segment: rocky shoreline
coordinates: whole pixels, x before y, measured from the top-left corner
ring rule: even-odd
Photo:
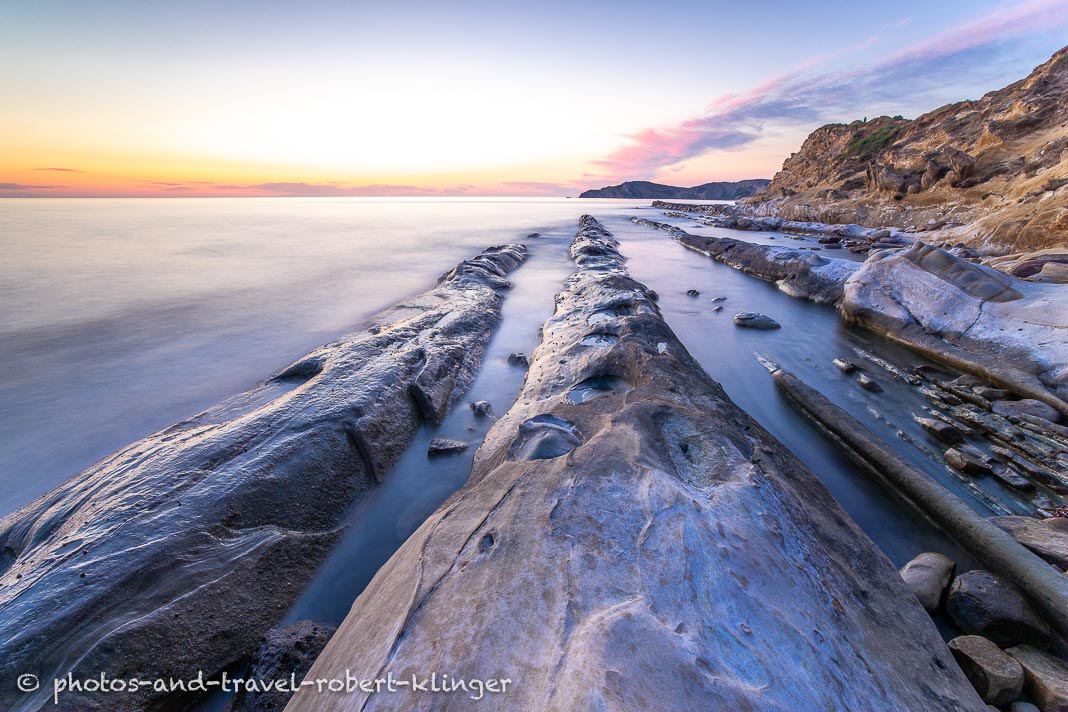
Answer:
[[[366,677],[446,669],[453,677],[509,678],[509,695],[488,696],[479,703],[493,709],[703,709],[985,709],[897,572],[808,470],[746,414],[701,370],[659,315],[655,295],[627,275],[614,239],[597,221],[586,217],[570,249],[578,270],[565,284],[516,404],[493,428],[477,453],[469,482],[437,511],[380,570],[308,675],[326,679],[348,669]],[[409,694],[318,695],[304,689],[290,702],[290,710],[422,709],[427,703]],[[454,706],[466,702],[467,692],[439,693],[437,705]]]
[[[265,633],[280,620],[335,541],[345,511],[393,466],[422,423],[436,424],[465,391],[478,371],[486,344],[498,325],[509,273],[526,259],[522,244],[490,248],[442,276],[437,286],[371,318],[366,329],[312,352],[252,392],[131,445],[0,521],[0,627],[11,633],[0,644],[0,676],[7,681],[31,672],[44,681],[68,673],[85,678],[106,671],[113,679],[195,678],[200,670],[209,677],[253,653]],[[59,708],[141,709],[155,702],[151,690],[137,695],[104,697],[93,693],[67,694]],[[29,698],[11,686],[0,691],[0,707],[33,709],[47,701],[51,687]]]

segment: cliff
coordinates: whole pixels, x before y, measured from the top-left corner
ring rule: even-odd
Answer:
[[[885,116],[869,121],[827,125],[815,130],[787,160],[764,192],[743,201],[753,215],[774,215],[790,219],[937,231],[924,238],[942,244],[964,243],[992,256],[1068,246],[1068,128],[1068,50],[1064,48],[1022,80],[977,99],[947,105],[911,120]]]
[[[649,199],[727,200],[733,200],[754,195],[767,187],[770,181],[766,179],[750,179],[733,182],[712,182],[689,188],[672,186],[643,181],[629,181],[613,186],[583,192],[579,197],[584,198]]]

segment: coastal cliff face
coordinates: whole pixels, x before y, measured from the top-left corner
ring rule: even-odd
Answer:
[[[734,200],[753,195],[765,189],[771,182],[767,179],[751,179],[733,182],[712,182],[690,188],[686,188],[660,184],[644,181],[629,181],[613,186],[583,192],[579,197],[584,198],[647,199],[725,200]]]
[[[477,453],[469,482],[437,511],[378,572],[305,679],[358,677],[406,679],[445,671],[453,678],[511,680],[506,694],[487,694],[477,705],[490,709],[985,710],[898,573],[804,466],[745,413],[702,371],[659,314],[653,293],[627,275],[613,236],[587,215],[570,251],[579,270],[564,284],[516,405],[495,424]],[[471,690],[420,694],[407,691],[321,693],[302,687],[287,710],[467,709]]]
[[[76,679],[94,678],[104,671],[114,680],[194,679],[201,670],[207,679],[255,650],[263,634],[283,616],[336,539],[345,512],[395,463],[422,424],[437,424],[473,381],[485,348],[500,320],[507,274],[526,259],[523,245],[492,247],[444,275],[437,286],[370,319],[369,328],[318,349],[277,375],[262,387],[129,446],[0,521],[0,680],[33,673],[43,681],[71,672]],[[154,702],[147,686],[130,695],[70,694],[61,700],[60,709],[144,709]],[[13,684],[0,690],[0,706],[3,710],[52,708],[49,683],[36,696],[20,694]]]
[[[947,105],[912,120],[884,116],[870,121],[827,125],[811,133],[798,152],[790,156],[764,192],[743,201],[754,215],[778,215],[787,219],[924,229],[949,223],[948,228],[925,238],[943,243],[965,243],[985,253],[1000,255],[1068,246],[1068,48],[1064,48],[1022,80],[978,99]]]

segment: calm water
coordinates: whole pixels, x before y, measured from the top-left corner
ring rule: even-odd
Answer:
[[[631,224],[633,214],[665,219],[641,201],[514,199],[239,199],[231,200],[0,200],[0,301],[0,355],[8,366],[0,375],[0,515],[12,511],[115,449],[250,387],[310,349],[355,327],[368,315],[432,284],[437,275],[488,245],[521,240],[531,246],[531,259],[513,275],[502,326],[466,402],[489,399],[497,415],[507,410],[522,385],[524,372],[506,364],[507,353],[532,350],[562,281],[572,269],[565,252],[582,212],[594,213],[620,238],[633,275],[659,293],[663,314],[696,358],[734,399],[808,464],[855,519],[897,564],[925,550],[943,550],[968,568],[969,559],[937,531],[878,487],[780,399],[753,353],[765,354],[797,373],[864,422],[907,457],[988,514],[988,503],[1010,510],[1022,507],[986,482],[980,490],[959,481],[925,453],[925,437],[910,417],[925,404],[918,392],[868,364],[886,391],[870,395],[831,365],[834,356],[858,360],[857,347],[907,368],[922,360],[901,348],[842,326],[831,309],[788,297],[773,287],[682,248],[662,232]],[[465,482],[472,455],[492,422],[461,406],[437,430],[422,432],[382,485],[351,511],[343,540],[290,614],[290,619],[308,618],[337,623],[378,568],[440,503]],[[746,309],[766,312],[784,324],[779,332],[736,329],[730,316]],[[465,439],[472,447],[459,456],[427,460],[426,443],[438,435]],[[734,237],[770,242],[771,234],[730,233]],[[711,297],[726,297],[718,314]],[[692,287],[703,292],[697,299],[684,295]]]

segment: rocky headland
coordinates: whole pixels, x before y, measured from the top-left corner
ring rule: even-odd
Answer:
[[[596,221],[586,216],[570,250],[578,271],[563,286],[517,403],[494,425],[477,454],[468,483],[433,514],[379,571],[308,674],[313,679],[336,677],[347,671],[370,678],[446,671],[455,678],[506,678],[513,682],[506,695],[487,695],[478,704],[493,709],[873,709],[984,710],[982,702],[894,568],[847,516],[811,472],[729,399],[720,386],[702,371],[660,316],[655,294],[628,276],[614,238]],[[406,692],[319,694],[302,688],[287,709],[341,710],[459,708],[469,704],[470,690],[437,693],[432,703]]]
[[[770,179],[749,179],[730,182],[712,182],[688,188],[667,185],[644,181],[628,181],[618,185],[584,191],[579,197],[584,198],[647,199],[723,200],[735,200],[757,194],[768,187]]]
[[[0,677],[6,681],[31,673],[46,681],[69,674],[84,679],[106,672],[111,679],[195,679],[200,670],[209,677],[255,652],[268,630],[281,619],[335,541],[345,511],[389,471],[422,424],[437,424],[470,385],[500,319],[508,273],[523,262],[527,251],[520,244],[490,248],[443,275],[436,287],[372,317],[366,329],[316,350],[276,375],[260,388],[127,447],[0,521]],[[130,695],[67,694],[59,709],[143,709],[159,702],[150,687]],[[43,685],[37,697],[20,693],[13,684],[0,690],[0,708],[33,709],[51,703],[51,684]],[[182,701],[171,694],[166,702],[175,709]]]

